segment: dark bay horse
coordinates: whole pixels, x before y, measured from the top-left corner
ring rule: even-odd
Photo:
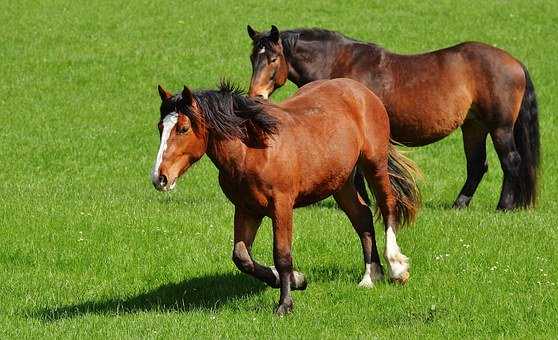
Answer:
[[[355,79],[368,86],[382,101],[388,111],[393,139],[408,146],[420,146],[430,144],[447,136],[458,127],[462,128],[467,167],[467,179],[454,204],[455,209],[468,206],[488,166],[486,158],[486,137],[490,134],[504,173],[502,188],[497,209],[504,210],[532,207],[536,203],[539,160],[539,139],[538,110],[534,87],[527,70],[524,65],[503,50],[480,43],[469,42],[428,53],[415,55],[399,55],[374,44],[353,40],[336,32],[319,29],[302,29],[279,32],[274,25],[270,31],[259,33],[248,26],[248,33],[254,43],[251,58],[253,71],[249,94],[266,98],[289,79],[299,87],[316,80],[343,77]],[[358,192],[366,192],[365,187],[360,187]]]
[[[332,195],[351,222],[360,239],[364,255],[365,273],[359,285],[369,287],[384,277],[374,235],[372,211],[360,198],[353,184],[352,177],[357,166],[361,169],[374,192],[386,229],[386,246],[384,255],[388,265],[390,279],[404,284],[409,278],[407,257],[402,254],[397,244],[395,233],[397,225],[413,221],[421,200],[413,176],[416,170],[413,164],[398,152],[389,142],[389,119],[381,102],[367,87],[349,78],[315,82],[303,87],[292,97],[279,104],[249,98],[227,84],[222,84],[218,90],[194,92],[185,87],[182,92],[174,95],[159,87],[161,101],[159,128],[161,138],[159,150],[152,173],[152,180],[156,189],[164,191],[174,188],[177,178],[206,153],[219,170],[219,183],[224,193],[235,206],[233,261],[240,270],[280,290],[280,299],[276,313],[282,315],[291,311],[293,304],[290,294],[291,289],[306,289],[306,281],[303,274],[293,270],[291,251],[294,208],[311,204]],[[272,218],[274,267],[267,267],[252,259],[251,246],[264,216]]]

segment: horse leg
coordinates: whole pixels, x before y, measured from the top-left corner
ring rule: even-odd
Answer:
[[[388,173],[387,156],[380,161],[373,161],[369,159],[364,159],[362,164],[366,179],[374,191],[377,203],[380,209],[383,219],[385,227],[385,249],[384,256],[389,265],[388,270],[389,276],[392,281],[398,283],[405,284],[408,280],[410,276],[409,271],[408,258],[402,254],[397,243],[395,231],[397,226],[396,199],[392,190]]]
[[[271,287],[276,288],[280,287],[279,275],[277,271],[274,267],[268,267],[260,264],[253,259],[251,252],[251,248],[257,232],[262,220],[262,216],[256,216],[240,209],[236,207],[234,221],[234,246],[232,258],[235,264],[239,270],[264,282]],[[302,290],[306,288],[306,282],[302,273],[295,272],[296,281],[291,284],[291,288],[295,290]]]
[[[296,282],[301,279],[294,276],[291,251],[292,244],[293,204],[289,199],[277,197],[274,201],[274,207],[272,216],[274,249],[273,250],[274,263],[279,275],[280,283],[280,295],[279,304],[275,312],[277,315],[282,316],[291,312],[293,308],[293,301],[290,293],[292,282]]]
[[[376,243],[373,222],[373,215],[369,208],[360,198],[351,180],[349,180],[338,192],[333,195],[337,203],[347,216],[351,222],[360,239],[362,247],[364,260],[365,270],[363,277],[359,284],[360,287],[372,288],[375,282],[383,279],[383,271],[381,265]]]
[[[467,162],[467,178],[465,183],[453,205],[453,208],[464,208],[468,206],[481,180],[488,169],[488,164],[486,158],[486,139],[488,132],[486,129],[477,122],[472,120],[466,120],[462,127],[461,127],[463,135],[464,149]]]
[[[359,194],[365,203],[368,205],[371,203],[370,200],[369,196],[367,192],[364,177],[361,171],[357,168],[354,177],[354,185]]]
[[[511,210],[515,208],[515,196],[514,183],[520,183],[519,170],[521,159],[516,147],[513,132],[513,126],[496,128],[490,133],[501,164],[504,176],[501,193],[497,209],[500,210]]]

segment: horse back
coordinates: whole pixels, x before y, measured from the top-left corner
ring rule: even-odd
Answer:
[[[365,85],[355,80],[348,78],[335,78],[337,79],[315,81],[303,86],[292,96],[278,105],[288,116],[299,124],[306,127],[328,125],[336,126],[349,125],[354,129],[353,134],[358,135],[369,128],[389,130],[389,122],[386,111],[380,99]]]
[[[409,145],[425,145],[445,137],[462,124],[471,113],[485,115],[482,119],[488,122],[500,116],[491,117],[489,111],[502,102],[499,98],[507,91],[513,91],[524,88],[524,76],[520,63],[505,51],[485,44],[474,42],[466,42],[454,46],[422,54],[402,55],[383,50],[380,55],[372,58],[359,57],[354,60],[350,76],[366,84],[379,96],[388,110],[394,139]],[[356,57],[364,53],[355,52]],[[377,49],[373,44],[370,48]]]

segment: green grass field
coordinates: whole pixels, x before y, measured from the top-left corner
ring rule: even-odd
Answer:
[[[0,332],[0,338],[87,337],[134,338],[249,337],[396,338],[411,337],[494,337],[553,338],[558,337],[558,240],[557,215],[558,117],[557,44],[558,1],[350,1],[226,2],[104,1],[50,1],[1,1],[0,6]],[[540,108],[543,160],[540,206],[532,212],[495,213],[502,175],[492,145],[488,144],[490,167],[468,211],[454,211],[449,208],[466,178],[460,131],[440,142],[408,153],[426,174],[421,186],[425,203],[416,224],[400,232],[398,240],[403,252],[411,258],[411,280],[405,288],[382,282],[370,291],[356,287],[362,273],[360,244],[347,219],[331,200],[295,212],[294,263],[310,279],[307,291],[294,293],[295,311],[290,317],[278,318],[272,314],[279,293],[240,273],[231,261],[233,208],[219,189],[216,170],[206,157],[180,181],[175,192],[164,194],[154,191],[148,176],[158,148],[158,83],[176,91],[185,84],[193,88],[212,88],[224,76],[247,88],[251,71],[249,60],[250,42],[244,27],[249,23],[257,29],[269,28],[322,27],[337,30],[355,38],[376,42],[393,51],[411,53],[440,48],[465,40],[479,40],[505,49],[527,64],[536,86]],[[254,255],[265,263],[272,263],[270,222],[264,222],[256,241]],[[273,97],[277,101],[293,93],[296,87],[290,83]],[[383,250],[383,227],[377,223],[377,237]]]

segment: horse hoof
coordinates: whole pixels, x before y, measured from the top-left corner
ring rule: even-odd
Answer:
[[[460,203],[456,201],[452,206],[453,209],[460,210],[467,208],[467,205],[465,204]]]
[[[512,204],[508,204],[506,205],[502,204],[502,205],[499,204],[496,209],[499,212],[504,212],[502,213],[510,212],[516,209]]]
[[[360,287],[369,289],[374,287],[374,284],[370,276],[366,276],[359,282],[358,286]]]
[[[291,284],[291,289],[294,290],[305,290],[307,287],[307,282],[305,278],[304,274],[303,274],[299,272],[295,271],[293,272],[294,280]]]
[[[454,209],[463,209],[467,208],[471,200],[471,197],[466,196],[462,195],[457,198],[452,207]]]
[[[391,281],[396,284],[405,285],[408,281],[410,277],[410,276],[409,272],[403,272],[399,277],[395,278],[391,278]]]
[[[282,317],[292,312],[293,306],[292,301],[289,303],[283,303],[278,306],[275,311],[275,314],[278,316]]]

